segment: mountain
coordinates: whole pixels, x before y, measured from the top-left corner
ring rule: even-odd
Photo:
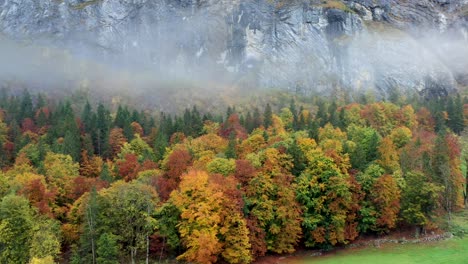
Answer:
[[[123,67],[136,68],[165,75],[211,78],[215,76],[228,76],[229,81],[240,84],[248,83],[260,87],[283,88],[300,92],[323,91],[375,89],[381,97],[387,97],[394,91],[414,90],[430,96],[448,93],[468,85],[468,0],[462,0],[271,0],[25,0],[0,0],[0,35],[27,45],[43,45],[69,50],[72,54]]]

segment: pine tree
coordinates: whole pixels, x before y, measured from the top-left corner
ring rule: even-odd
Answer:
[[[93,131],[94,127],[93,117],[94,113],[93,112],[90,104],[89,101],[87,101],[84,108],[81,116],[81,120],[83,124],[85,131],[89,133],[89,132]]]
[[[97,115],[96,122],[97,120],[96,133],[96,140],[95,147],[97,151],[100,156],[107,157],[109,154],[109,146],[108,139],[109,141],[110,121],[111,123],[110,115],[109,111],[101,104],[99,104],[97,111]]]
[[[28,118],[33,118],[33,105],[30,93],[29,92],[26,88],[23,92],[22,99],[21,97],[21,102],[19,114],[17,121],[21,123],[23,119]]]
[[[289,109],[291,112],[293,116],[293,120],[292,125],[293,130],[297,130],[299,125],[299,121],[298,114],[295,103],[294,99],[291,99],[291,100],[290,104]]]
[[[99,178],[103,181],[110,183],[114,180],[113,179],[110,172],[109,167],[107,163],[104,163],[102,167],[102,169]]]
[[[225,153],[226,157],[226,158],[231,159],[235,159],[237,158],[236,151],[236,147],[237,143],[235,135],[235,132],[231,132],[229,139],[228,147],[227,148]]]
[[[265,108],[263,122],[264,127],[267,128],[272,125],[272,111],[271,107],[269,103],[268,102]]]
[[[256,108],[254,108],[253,117],[253,124],[252,131],[257,128],[261,126],[262,122],[261,115],[259,110],[256,106]]]
[[[453,131],[459,135],[464,129],[464,108],[460,95],[458,94],[455,100],[454,105],[454,110],[451,117],[449,116],[451,123],[452,127],[451,127]]]

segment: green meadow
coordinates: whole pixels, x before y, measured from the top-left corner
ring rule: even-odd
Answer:
[[[390,244],[384,245],[380,248],[347,249],[317,257],[306,257],[298,261],[299,263],[342,264],[365,264],[369,263],[384,264],[408,264],[412,263],[425,264],[442,263],[453,264],[468,264],[468,210],[464,210],[463,212],[456,214],[451,222],[451,231],[457,235],[450,239],[442,241],[413,244]]]

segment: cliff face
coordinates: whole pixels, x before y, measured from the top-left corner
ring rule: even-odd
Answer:
[[[337,88],[356,89],[375,88],[385,97],[394,89],[438,90],[443,93],[454,89],[458,84],[467,85],[468,9],[468,0],[351,0],[347,1],[283,0],[43,0],[0,0],[0,31],[3,36],[30,43],[47,43],[66,48],[78,54],[98,57],[114,63],[131,63],[137,65],[147,65],[156,71],[179,71],[183,69],[192,72],[201,65],[213,72],[230,72],[235,80],[254,82],[259,86],[284,88],[304,91]]]

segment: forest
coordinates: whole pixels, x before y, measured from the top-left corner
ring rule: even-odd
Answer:
[[[318,96],[289,97],[281,102],[269,101],[255,106],[229,105],[224,113],[205,111],[201,106],[191,106],[181,113],[154,113],[126,105],[111,106],[103,102],[86,102],[82,104],[67,98],[49,98],[42,93],[32,94],[27,89],[15,93],[3,88],[0,97],[0,263],[152,263],[163,260],[177,260],[193,263],[250,263],[267,254],[291,253],[299,248],[328,249],[347,244],[364,235],[383,235],[402,228],[412,229],[417,236],[439,228],[440,219],[450,219],[451,214],[465,207],[467,196],[466,162],[460,139],[468,119],[468,101],[460,95],[380,101],[363,99],[356,102],[346,102]]]

